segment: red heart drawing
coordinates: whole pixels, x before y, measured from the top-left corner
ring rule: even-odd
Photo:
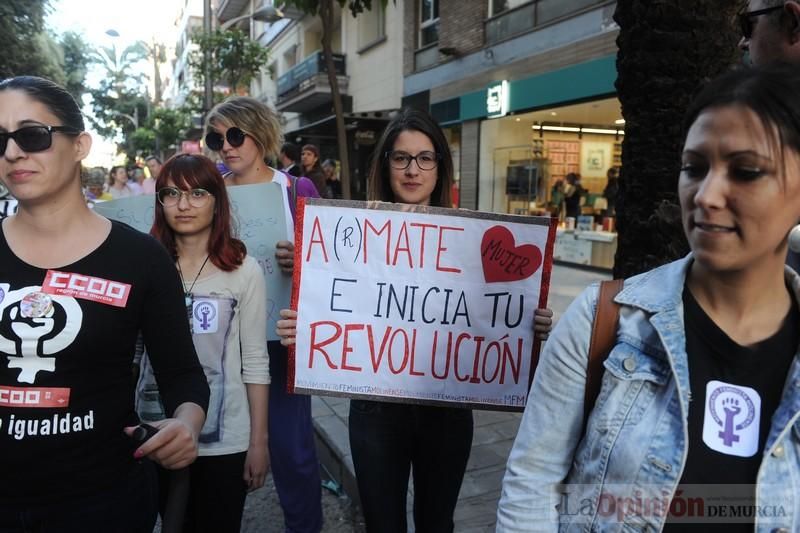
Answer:
[[[514,236],[505,226],[495,226],[488,229],[484,234],[481,245],[482,264],[486,283],[498,282],[518,281],[528,278],[536,272],[542,264],[543,257],[540,248],[532,244],[516,246]]]

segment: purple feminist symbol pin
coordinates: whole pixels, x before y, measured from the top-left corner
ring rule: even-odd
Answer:
[[[740,441],[739,433],[753,423],[756,415],[755,407],[752,400],[747,393],[739,388],[728,386],[720,386],[713,391],[709,399],[708,410],[714,420],[722,429],[717,434],[725,446],[730,447]]]
[[[211,321],[216,317],[216,310],[213,305],[207,302],[202,302],[195,306],[194,313],[195,319],[198,321],[201,328],[206,332],[211,326]]]

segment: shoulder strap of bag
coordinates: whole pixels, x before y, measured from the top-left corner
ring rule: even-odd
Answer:
[[[613,300],[623,287],[624,280],[617,279],[601,282],[599,292],[597,307],[593,323],[590,343],[585,390],[584,415],[584,429],[600,391],[604,369],[603,364],[613,347],[619,320],[620,306]]]

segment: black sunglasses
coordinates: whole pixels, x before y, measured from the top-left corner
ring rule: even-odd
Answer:
[[[5,154],[9,139],[13,139],[20,149],[28,153],[39,152],[46,150],[52,146],[52,133],[59,132],[69,135],[77,135],[82,132],[78,129],[66,126],[53,126],[35,125],[24,127],[12,132],[0,132],[0,156]]]
[[[247,134],[244,131],[237,127],[231,127],[227,129],[224,137],[219,132],[213,131],[208,132],[205,137],[205,143],[208,148],[214,151],[221,151],[227,138],[229,145],[235,148],[241,146],[244,142],[245,138]]]
[[[737,15],[741,33],[745,39],[751,39],[754,27],[754,23],[753,18],[770,13],[771,12],[783,9],[784,5],[780,5],[758,10],[741,12]]]

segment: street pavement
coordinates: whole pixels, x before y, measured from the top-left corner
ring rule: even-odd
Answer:
[[[506,463],[522,414],[475,410],[474,415],[475,427],[471,454],[455,513],[456,533],[494,532],[496,510]],[[360,533],[364,531],[357,505],[357,493],[349,444],[347,424],[350,400],[340,398],[315,396],[312,400],[313,419],[317,435],[317,446],[325,475],[339,481],[340,497],[331,490],[323,489],[323,505],[326,523],[323,532]],[[591,282],[611,278],[609,274],[556,265],[552,274],[549,304],[557,320],[573,299]],[[242,531],[248,533],[282,532],[282,518],[271,477],[265,487],[248,496]],[[413,532],[413,519],[409,513],[409,528]],[[413,494],[409,488],[409,512]],[[329,485],[333,489],[338,488],[335,482]]]

